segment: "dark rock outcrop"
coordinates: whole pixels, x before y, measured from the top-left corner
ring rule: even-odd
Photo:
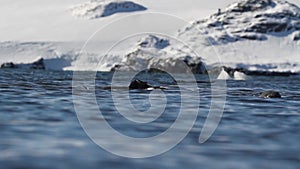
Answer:
[[[101,17],[104,17],[112,15],[116,13],[125,12],[143,11],[147,9],[147,8],[139,4],[129,1],[119,1],[121,2],[115,1],[117,2],[112,2],[106,5],[105,6],[102,14]]]
[[[17,66],[13,63],[11,62],[7,62],[9,63],[3,63],[1,66],[1,68],[17,68]]]
[[[271,0],[248,0],[246,1],[242,1],[236,4],[235,8],[233,8],[232,7],[231,12],[239,12],[237,13],[249,12],[254,11],[261,10],[268,7],[268,6],[272,6],[277,5]]]
[[[97,19],[97,18],[110,16],[117,13],[134,12],[147,10],[148,9],[144,6],[131,1],[123,0],[106,1],[98,0],[91,0],[88,2],[86,2],[82,4],[77,5],[71,8],[72,14],[77,17],[81,18],[92,19]]]
[[[5,63],[1,65],[1,68],[5,68],[18,69],[37,69],[44,70],[46,69],[44,61],[44,59],[42,58],[32,63],[24,64],[16,64],[12,62]]]
[[[223,68],[231,77],[233,76],[235,71],[241,72],[247,75],[254,76],[289,76],[296,75],[299,73],[289,72],[278,72],[262,71],[256,71],[248,70],[244,68],[233,68],[224,66],[220,68],[218,68],[219,70],[217,71],[221,71]],[[216,70],[211,70],[213,71],[209,71],[212,72],[216,72]]]
[[[281,98],[281,96],[279,92],[275,91],[268,91],[261,93],[259,97],[264,98]]]
[[[44,70],[45,68],[44,59],[42,58],[37,61],[32,63],[30,67],[30,69],[40,69]]]
[[[191,70],[192,73],[199,74],[207,74],[206,66],[199,57],[199,59],[194,59],[190,56],[186,56],[184,60],[183,60]]]

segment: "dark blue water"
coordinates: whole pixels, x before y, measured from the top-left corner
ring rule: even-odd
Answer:
[[[200,79],[198,85],[201,98],[200,109],[195,125],[184,140],[170,151],[154,157],[143,159],[133,159],[116,156],[102,149],[91,140],[84,131],[78,121],[74,108],[72,93],[73,72],[28,71],[11,70],[0,70],[0,152],[0,168],[43,168],[47,169],[58,168],[136,168],[140,169],[165,168],[206,168],[233,169],[273,168],[297,169],[300,165],[300,81],[300,76],[280,77],[273,77],[253,76],[249,81],[227,81],[227,90],[226,103],[223,117],[217,129],[211,138],[203,144],[199,144],[198,138],[210,106],[211,97],[210,84],[205,77],[197,77]],[[179,88],[169,79],[163,76],[157,75],[155,79],[149,79],[157,85],[168,86],[165,92],[168,96],[166,112],[158,119],[148,125],[134,125],[118,114],[111,99],[109,87],[111,73],[98,73],[96,80],[96,96],[99,106],[110,125],[121,133],[134,137],[150,137],[166,130],[173,123],[177,116],[181,101]],[[130,91],[130,97],[133,104],[137,109],[146,110],[150,106],[148,101],[149,91]],[[280,91],[282,98],[278,99],[265,99],[257,97],[260,92],[270,89]],[[191,83],[182,77],[181,82],[187,84]],[[126,86],[121,86],[119,91],[124,93]],[[97,120],[97,117],[90,117],[91,121]],[[120,145],[122,149],[126,150],[126,145]],[[145,151],[143,148],[136,151]],[[178,128],[178,134],[182,130]]]

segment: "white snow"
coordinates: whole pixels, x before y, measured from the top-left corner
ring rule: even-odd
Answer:
[[[79,41],[84,42],[95,32],[107,24],[115,20],[125,16],[132,15],[132,13],[118,13],[109,17],[106,17],[99,19],[88,20],[84,19],[79,19],[73,16],[70,11],[70,8],[78,4],[82,4],[87,2],[90,0],[7,0],[0,0],[0,20],[4,22],[0,26],[0,41],[20,41],[33,42],[38,41],[42,42],[49,41],[62,42]],[[188,21],[193,20],[207,16],[219,8],[224,7],[236,0],[229,0],[226,2],[222,0],[206,1],[208,0],[162,0],[133,0],[134,3],[140,4],[148,8],[148,10],[137,13],[154,12],[164,13],[180,17]],[[137,26],[143,25],[145,21],[135,18],[130,21],[125,21],[129,24],[133,24]],[[119,40],[110,37],[101,40],[105,42]],[[169,28],[164,28],[160,27],[159,29],[169,33]],[[112,30],[110,34],[113,34],[116,30]],[[147,22],[151,22],[151,20],[147,20]],[[155,24],[153,27],[157,27]]]
[[[2,42],[0,45],[0,55],[1,59],[0,64],[7,62],[12,62],[16,64],[28,64],[33,62],[41,58],[44,58],[44,62],[47,70],[62,70],[66,67],[71,66],[72,62],[73,62],[77,59],[79,55],[78,51],[73,49],[75,46],[79,46],[80,44],[73,43],[69,44],[65,43],[43,42]]]
[[[273,37],[269,37],[268,41],[241,41],[224,45],[212,46],[202,46],[196,49],[198,53],[202,56],[206,64],[211,65],[217,65],[221,62],[225,66],[236,68],[236,67],[243,68],[254,71],[262,71],[285,72],[300,72],[300,43],[296,42],[290,41],[289,37],[283,38]],[[217,50],[218,55],[217,55],[211,51]]]
[[[280,37],[284,37],[288,36],[294,32],[300,32],[300,9],[292,4],[277,0],[243,0],[233,4],[223,10],[219,13],[214,14],[204,20],[194,21],[192,25],[182,30],[179,34],[183,36],[192,36],[187,38],[193,39],[195,36],[194,30],[197,34],[197,29],[201,30],[203,34],[209,35],[213,44],[220,45],[243,40],[267,40],[269,35]]]
[[[293,5],[284,1],[258,0],[243,0],[229,6],[219,13],[214,14],[205,19],[194,21],[192,25],[182,29],[177,36],[186,39],[190,46],[200,54],[208,65],[213,65],[221,62],[226,66],[243,68],[252,70],[263,71],[290,72],[300,72],[300,43],[297,39],[300,31],[300,9]],[[246,7],[253,8],[252,10],[240,12],[240,8]],[[211,51],[217,51],[217,54]]]
[[[110,2],[106,2],[82,0],[40,0],[0,0],[0,19],[6,22],[0,25],[0,64],[5,62],[24,63],[30,63],[44,57],[47,69],[64,70],[101,70],[108,71],[116,65],[125,65],[125,70],[136,69],[153,65],[170,68],[186,59],[190,55],[194,63],[202,59],[208,67],[221,64],[227,66],[245,68],[251,70],[289,72],[300,72],[300,49],[299,32],[294,29],[281,32],[258,33],[254,31],[247,32],[243,30],[260,23],[259,19],[269,19],[265,22],[288,23],[288,26],[297,27],[299,19],[269,18],[271,17],[255,18],[256,15],[282,13],[288,11],[296,17],[299,13],[298,8],[282,1],[278,2],[276,6],[261,10],[239,14],[230,13],[226,15],[215,15],[220,7],[222,13],[230,10],[235,7],[236,3],[225,8],[225,6],[236,0],[226,1],[221,0],[209,1],[201,0],[197,1],[191,0],[169,0],[159,1],[133,0],[132,2],[147,7],[147,12],[160,12],[178,16],[188,21],[192,21],[193,25],[182,27],[179,34],[172,28],[177,27],[171,24],[167,27],[160,27],[156,24],[152,25],[153,28],[184,39],[189,48],[170,39],[154,35],[143,36],[133,41],[127,42],[123,48],[104,57],[106,51],[101,49],[106,49],[119,40],[114,36],[119,30],[108,30],[106,36],[99,40],[98,52],[88,53],[79,53],[85,41],[97,30],[114,20],[130,15],[130,13],[116,13],[112,16],[89,20],[77,18],[71,15],[70,7],[76,16],[81,16],[85,18],[97,18],[101,11],[95,10],[88,12],[92,7],[93,2],[98,5]],[[143,20],[138,15],[131,20],[126,20],[126,24],[135,26],[139,28],[144,26],[151,27],[152,20]],[[217,21],[226,21],[230,17],[234,17],[232,24],[224,25],[226,31],[220,27],[208,28],[208,24],[221,24]],[[299,6],[300,2],[296,0],[288,0]],[[196,51],[201,57],[193,55],[191,49]],[[241,37],[255,38],[257,40],[249,40]],[[132,61],[136,61],[134,65],[127,64]],[[73,7],[77,4],[86,4],[81,6]],[[119,28],[126,29],[125,25]],[[200,32],[195,29],[200,27]],[[214,13],[212,17],[206,17]],[[98,64],[101,59],[101,65]]]

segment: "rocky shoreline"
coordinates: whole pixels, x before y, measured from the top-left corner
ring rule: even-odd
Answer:
[[[244,68],[234,68],[226,66],[216,67],[209,69],[206,68],[204,63],[200,61],[201,62],[195,63],[189,63],[188,61],[184,61],[184,62],[191,71],[192,73],[197,74],[220,74],[223,69],[227,73],[229,77],[234,77],[235,72],[236,73],[240,73],[244,74],[248,76],[288,76],[297,75],[300,73],[292,72],[286,72],[258,71],[248,70]],[[1,64],[1,69],[21,69],[42,70],[46,70],[46,67],[44,58],[41,58],[31,63],[22,64],[24,63],[19,64],[12,62],[8,62]],[[110,70],[111,72],[118,71],[122,71],[122,66],[116,65],[118,66],[116,66]],[[176,69],[176,64],[173,69],[169,72],[176,73],[180,73],[181,71],[182,70]],[[160,71],[157,69],[153,70],[155,69],[150,68],[147,72],[157,72],[162,73],[165,71]],[[182,71],[186,72],[186,69]],[[177,70],[175,71],[172,70]]]

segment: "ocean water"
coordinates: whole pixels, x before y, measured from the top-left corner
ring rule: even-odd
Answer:
[[[200,97],[199,110],[195,124],[185,138],[176,146],[170,150],[160,155],[143,159],[132,159],[114,155],[100,147],[91,140],[79,123],[74,107],[72,92],[72,86],[73,72],[51,71],[9,70],[2,69],[0,79],[0,168],[28,168],[32,169],[39,168],[49,169],[98,168],[135,168],[140,169],[183,168],[254,169],[252,168],[272,169],[276,168],[297,169],[300,165],[300,80],[299,76],[272,77],[268,76],[253,76],[247,81],[227,81],[227,87],[226,102],[222,118],[218,127],[210,139],[202,145],[197,141],[211,105],[211,83],[208,78],[202,75],[197,76],[197,84]],[[115,103],[111,96],[110,86],[112,73],[97,73],[95,84],[95,92],[96,100],[105,120],[116,130],[121,133],[132,137],[143,138],[154,136],[166,131],[176,119],[181,102],[190,102],[180,98],[181,92],[176,84],[176,81],[188,86],[191,82],[182,75],[175,81],[168,75],[156,73],[150,76],[146,74],[140,74],[139,78],[149,81],[151,84],[168,87],[164,91],[167,100],[165,112],[157,119],[149,124],[137,125],[120,115],[115,107]],[[160,106],[157,104],[150,104],[148,100],[151,91],[143,90],[133,90],[128,93],[125,84],[117,87],[120,97],[128,95],[135,108],[141,111],[146,111],[151,106]],[[275,90],[281,92],[282,98],[276,99],[267,99],[259,98],[259,93],[267,90]],[[107,140],[106,145],[113,145],[124,151],[136,151],[140,152],[147,151],[147,147],[127,150],[127,146],[122,144],[116,145],[114,140]],[[92,115],[90,121],[101,123],[102,119]],[[183,130],[179,127],[174,131],[180,134]],[[100,136],[109,138],[109,132],[105,131],[108,135]],[[124,72],[124,79],[129,79]],[[104,130],[98,128],[94,130]]]

